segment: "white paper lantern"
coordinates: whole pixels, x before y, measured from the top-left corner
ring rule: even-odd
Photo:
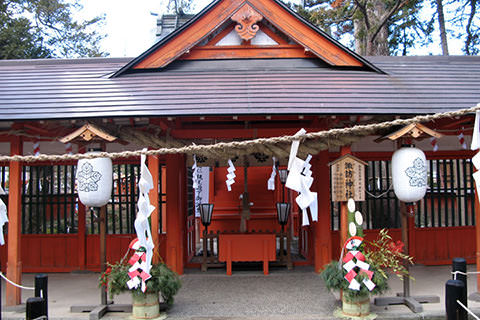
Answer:
[[[415,202],[421,199],[425,196],[427,188],[427,164],[425,154],[420,149],[413,147],[402,147],[393,154],[392,159],[392,179],[394,191],[398,199],[404,202]]]
[[[76,176],[78,193],[79,199],[84,205],[92,207],[101,207],[107,204],[111,198],[113,174],[112,173],[112,162],[110,158],[96,158],[92,159],[82,159],[78,161],[77,171]]]

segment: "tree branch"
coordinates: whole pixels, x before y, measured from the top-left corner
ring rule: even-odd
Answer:
[[[366,4],[367,3],[363,4],[358,0],[354,0],[355,3],[362,13],[364,17],[365,25],[368,31],[370,28],[370,22],[368,16],[367,7],[366,9]]]
[[[466,55],[470,55],[470,45],[472,41],[473,37],[471,28],[476,12],[476,0],[470,0],[470,2],[471,8],[469,18],[466,27],[467,37],[465,43],[465,51]]]
[[[379,22],[380,22],[376,29],[372,35],[369,40],[372,41],[376,38],[378,34],[385,25],[390,17],[394,15],[398,10],[407,4],[410,0],[406,0],[400,1],[402,0],[397,0],[395,4],[390,11],[385,14],[380,20]]]

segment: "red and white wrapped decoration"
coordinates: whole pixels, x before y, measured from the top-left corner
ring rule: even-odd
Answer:
[[[70,155],[73,154],[73,148],[71,143],[69,142],[65,144],[65,153]]]
[[[34,156],[39,156],[40,154],[40,143],[38,139],[35,139],[33,145],[33,150]]]
[[[154,246],[148,218],[155,209],[155,206],[151,205],[149,198],[149,191],[154,187],[153,182],[153,178],[146,165],[146,157],[143,153],[141,157],[140,178],[138,183],[139,189],[139,194],[137,206],[138,210],[135,222],[134,224],[137,236],[137,241],[131,243],[131,248],[137,251],[135,253],[129,261],[132,266],[129,270],[129,275],[130,279],[127,283],[127,285],[130,289],[137,288],[140,284],[142,292],[146,292],[146,281],[151,277],[150,272],[152,266],[153,250]],[[147,149],[142,150],[146,151]]]
[[[462,149],[466,150],[467,149],[467,145],[465,141],[464,130],[463,126],[460,132],[457,136],[459,140],[459,142],[462,147]]]
[[[365,256],[358,249],[363,242],[363,238],[357,236],[353,236],[347,240],[344,246],[344,249],[348,250],[342,260],[343,264],[343,268],[347,271],[345,278],[349,283],[349,289],[359,291],[362,284],[355,279],[358,274],[364,274],[368,277],[363,279],[362,283],[371,291],[376,287],[372,280],[373,276],[373,271],[369,270],[370,266],[369,264],[365,262]],[[356,266],[360,271],[358,273],[355,271]]]
[[[430,144],[432,145],[433,149],[434,152],[438,151],[439,147],[438,146],[438,141],[436,137],[431,137],[430,140]]]
[[[142,291],[145,292],[146,288],[146,281],[152,276],[144,270],[148,270],[147,261],[146,248],[141,245],[139,240],[136,237],[129,245],[130,250],[131,249],[136,251],[129,260],[128,263],[132,266],[129,270],[128,274],[131,279],[126,283],[130,290],[142,285]]]

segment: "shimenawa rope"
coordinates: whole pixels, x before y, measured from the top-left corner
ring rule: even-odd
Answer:
[[[389,128],[395,126],[403,126],[414,123],[423,122],[427,122],[439,119],[466,115],[480,110],[480,103],[474,107],[429,115],[421,115],[406,119],[399,119],[384,122],[365,125],[358,125],[347,128],[337,128],[324,131],[314,132],[304,134],[266,138],[260,138],[242,141],[222,142],[209,145],[194,145],[172,148],[162,148],[154,150],[147,150],[127,151],[112,153],[104,152],[81,154],[45,155],[41,154],[37,156],[32,155],[26,156],[19,155],[9,156],[0,156],[0,161],[20,161],[24,162],[57,161],[86,159],[90,159],[100,157],[107,157],[112,159],[121,158],[137,157],[143,154],[147,155],[159,155],[185,153],[188,154],[194,154],[201,151],[222,151],[226,149],[237,149],[246,148],[258,145],[285,143],[289,143],[295,140],[317,139],[322,138],[336,137],[346,135],[365,134],[372,133],[378,130]]]

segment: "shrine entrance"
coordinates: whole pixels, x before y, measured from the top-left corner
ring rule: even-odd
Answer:
[[[267,182],[272,177],[272,166],[235,166],[235,178],[229,189],[228,182],[229,167],[197,167],[201,177],[197,191],[188,182],[188,204],[192,203],[187,212],[186,226],[187,256],[187,267],[200,268],[203,272],[213,268],[225,268],[229,274],[240,268],[263,271],[267,275],[269,267],[280,267],[290,269],[295,265],[304,265],[311,264],[313,260],[309,253],[310,226],[302,227],[301,216],[293,195],[282,182],[277,173],[287,170],[275,170],[277,176],[270,180],[275,189],[268,191]],[[280,203],[288,204],[288,216],[282,215],[283,228],[277,211],[284,212],[286,208],[277,208]],[[201,210],[212,210],[210,221],[202,221]],[[188,176],[192,178],[193,172],[189,169]]]

